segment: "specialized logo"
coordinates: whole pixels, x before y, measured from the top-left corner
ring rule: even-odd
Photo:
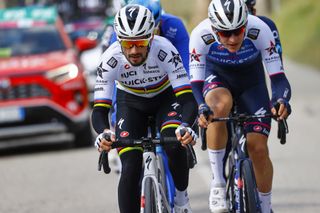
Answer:
[[[150,168],[149,169],[150,166],[150,162],[151,164],[152,160],[150,156],[148,156],[145,163],[147,166],[148,171]]]
[[[270,47],[269,47],[265,49],[269,54],[269,56],[274,55],[272,54],[277,53],[277,50],[275,45],[271,40],[270,42]]]
[[[111,57],[108,61],[107,63],[110,67],[115,68],[118,62],[114,57]]]
[[[158,56],[159,60],[163,62],[167,56],[168,55],[165,51],[161,50],[160,50],[158,54]]]
[[[213,79],[217,78],[215,77],[217,76],[211,75],[209,76],[205,79],[206,82],[211,83],[212,83]]]
[[[178,52],[177,54],[172,51],[171,50],[172,58],[167,62],[170,63],[171,63],[175,65],[176,68],[180,62],[181,64],[182,62],[182,61]]]
[[[171,105],[172,106],[174,110],[178,110],[177,109],[180,105],[180,104],[176,102]]]
[[[124,120],[122,117],[118,122],[119,129],[122,129],[122,123],[123,125]]]
[[[244,135],[242,135],[239,141],[240,146],[241,144],[241,149],[244,153],[245,152],[244,148],[246,141],[246,137],[245,139]]]
[[[266,113],[266,111],[263,107],[261,108],[253,114],[257,115],[265,115]],[[261,119],[262,118],[257,119],[261,122],[262,122]]]
[[[224,4],[225,7],[227,7],[227,9],[230,13],[230,7],[229,9],[230,5],[230,2],[231,4],[230,0],[227,0]]]
[[[202,55],[201,54],[197,54],[195,48],[194,48],[190,54],[190,58],[191,62],[194,61],[200,62],[200,58]]]
[[[133,12],[137,9],[136,7],[132,7],[128,9],[128,11],[131,18],[133,16]]]

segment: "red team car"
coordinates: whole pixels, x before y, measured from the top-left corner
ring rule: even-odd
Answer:
[[[64,30],[64,26],[54,7],[27,7],[23,8],[0,9],[0,148],[34,144],[39,144],[55,142],[74,142],[78,146],[85,146],[92,143],[92,134],[89,121],[90,109],[88,101],[88,89],[83,73],[83,68],[79,61],[79,52],[92,47],[84,39],[80,40],[78,48],[74,48],[70,39]]]

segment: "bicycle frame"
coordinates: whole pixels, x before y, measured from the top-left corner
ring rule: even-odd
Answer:
[[[228,158],[229,162],[229,168],[231,168],[231,171],[228,176],[227,181],[227,191],[233,190],[235,197],[229,195],[228,193],[226,198],[231,200],[230,205],[231,203],[230,210],[239,213],[246,213],[244,202],[243,204],[244,196],[243,192],[244,188],[244,183],[242,175],[243,174],[242,169],[242,165],[246,160],[250,166],[250,170],[253,176],[254,177],[252,163],[248,155],[246,147],[246,135],[244,132],[244,128],[241,123],[237,123],[232,128],[233,132],[232,133],[232,147]],[[257,212],[261,210],[258,193],[256,189],[256,183],[253,177],[253,185],[255,193]]]
[[[166,183],[167,191],[167,196],[168,200],[167,200],[171,208],[172,213],[173,212],[174,206],[175,187],[174,183],[173,178],[170,171],[168,162],[168,158],[162,146],[156,146],[156,153],[157,155],[161,155],[162,157],[164,168],[165,179]]]
[[[164,206],[169,212],[173,212],[173,208],[174,190],[175,190],[173,181],[169,169],[166,155],[163,150],[161,146],[157,145],[156,148],[157,152],[155,152],[150,149],[145,149],[143,154],[144,170],[144,175],[142,180],[141,189],[141,205],[140,212],[143,213],[145,209],[145,184],[147,179],[150,178],[152,181],[154,188],[155,186],[156,195],[157,209],[159,213],[163,212],[162,206]],[[167,198],[165,191],[159,181],[158,182],[159,172],[165,172],[166,177],[166,181],[168,189],[168,195],[169,201]],[[159,171],[159,167],[157,163],[158,160],[156,156],[159,154],[162,155],[163,159],[165,159],[163,163],[164,165],[165,171]]]

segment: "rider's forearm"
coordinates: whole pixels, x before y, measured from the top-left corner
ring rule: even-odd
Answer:
[[[278,99],[282,99],[286,101],[287,102],[289,102],[291,97],[291,87],[284,73],[280,73],[275,75],[270,76],[271,81],[272,95],[272,102],[276,102]]]
[[[109,109],[109,108],[97,106],[93,108],[92,116],[91,114],[92,125],[94,129],[98,134],[103,132],[105,129],[109,129],[110,128],[108,119]]]
[[[181,95],[178,97],[178,101],[181,105],[182,107],[182,122],[185,123],[189,124],[189,126],[192,126],[196,118],[197,114],[197,104],[195,99],[192,93],[187,93],[185,94]]]
[[[198,105],[200,105],[204,103],[205,103],[203,96],[202,89],[203,89],[204,81],[193,81],[195,82],[191,82],[192,89],[193,93]]]

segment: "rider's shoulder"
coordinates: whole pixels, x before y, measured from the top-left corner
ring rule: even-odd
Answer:
[[[250,15],[248,17],[247,28],[249,29],[253,28],[257,29],[264,30],[269,27],[268,26],[262,19],[261,20],[258,16]]]
[[[121,51],[121,47],[119,43],[119,42],[116,41],[107,48],[103,54],[102,53],[101,59],[104,63],[105,61],[107,66],[108,65],[111,68],[116,68],[119,63],[120,61],[121,63],[121,57],[122,59],[123,55]]]
[[[201,34],[200,35],[204,33],[212,33],[212,29],[210,20],[208,19],[210,18],[207,18],[202,21],[192,30],[191,35],[197,35]]]
[[[217,40],[212,29],[210,20],[207,18],[198,24],[192,31],[190,35],[190,43],[193,47],[193,45],[199,46],[199,45],[203,47],[210,45]]]
[[[269,35],[267,34],[272,32],[271,31],[268,25],[262,20],[258,17],[253,15],[249,15],[248,17],[247,28],[247,37],[253,40],[258,40],[265,35]]]
[[[260,19],[264,22],[272,29],[277,29],[276,25],[274,21],[268,17],[264,16],[258,16],[259,18]]]
[[[154,35],[154,37],[152,43],[152,47],[158,48],[162,48],[167,49],[173,46],[171,42],[166,38],[162,36]]]
[[[165,13],[161,15],[161,19],[162,23],[164,23],[165,26],[167,22],[168,23],[171,25],[179,25],[183,23],[182,19],[179,17],[172,14]]]

